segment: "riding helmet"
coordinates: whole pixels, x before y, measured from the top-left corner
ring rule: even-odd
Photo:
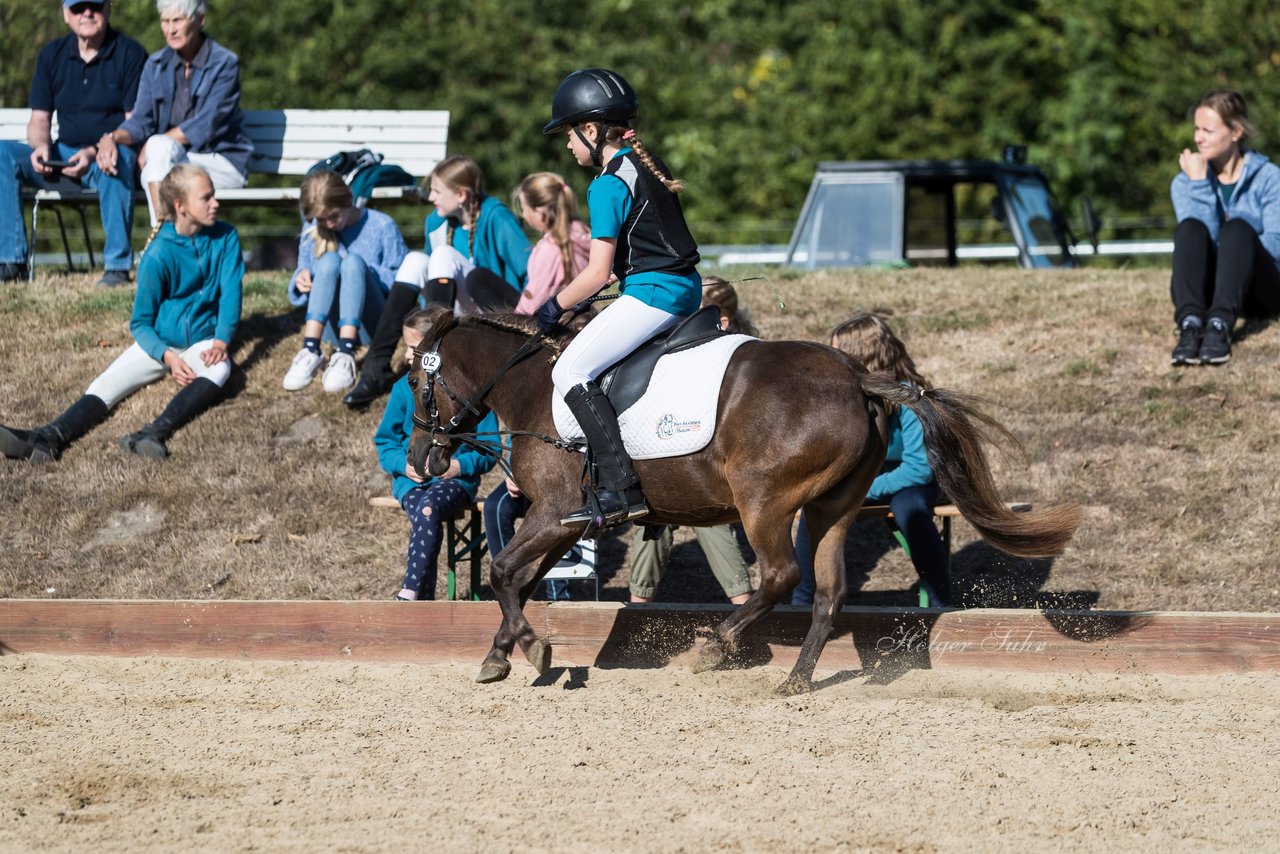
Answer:
[[[628,125],[638,114],[638,98],[630,84],[620,75],[607,68],[579,69],[571,73],[560,83],[553,98],[551,119],[543,128],[543,134],[552,134],[567,126],[590,121],[598,121],[613,125]]]

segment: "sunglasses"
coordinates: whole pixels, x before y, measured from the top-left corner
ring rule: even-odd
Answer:
[[[89,3],[78,3],[68,7],[70,12],[74,15],[81,16],[89,12],[96,14],[101,14],[104,10],[107,4]]]

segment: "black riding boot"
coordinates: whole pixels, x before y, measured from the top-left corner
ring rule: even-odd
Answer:
[[[48,425],[28,431],[0,426],[0,451],[7,457],[27,460],[33,465],[39,465],[56,460],[67,446],[105,418],[108,411],[107,405],[100,397],[85,394]]]
[[[349,408],[363,408],[388,391],[394,382],[395,374],[390,363],[401,334],[403,321],[416,305],[421,292],[418,287],[400,282],[394,282],[390,291],[364,358],[360,376],[354,388],[344,396],[343,401]]]
[[[598,468],[598,489],[594,502],[590,500],[580,509],[563,517],[560,524],[569,527],[588,525],[606,527],[646,515],[648,511],[632,461],[622,442],[616,415],[611,402],[595,382],[590,382],[573,387],[565,396],[565,402],[581,427]]]
[[[175,395],[160,416],[137,432],[122,437],[118,444],[122,450],[146,458],[162,460],[169,456],[165,442],[178,429],[193,419],[215,402],[222,392],[222,388],[207,378],[198,378]]]

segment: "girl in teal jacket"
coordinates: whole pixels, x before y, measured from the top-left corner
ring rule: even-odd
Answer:
[[[413,428],[414,396],[405,375],[393,385],[383,417],[373,437],[380,465],[392,478],[392,491],[412,523],[404,579],[396,600],[434,599],[437,573],[436,568],[443,535],[443,521],[474,505],[481,476],[493,467],[496,459],[466,445],[455,452],[448,471],[443,476],[422,478],[408,463],[407,454]],[[421,345],[424,331],[430,324],[430,314],[420,310],[409,314],[403,328],[407,359],[412,360],[414,349]],[[498,422],[490,411],[475,428],[481,441],[488,441],[499,447]]]
[[[945,548],[933,520],[933,510],[939,498],[939,490],[927,457],[922,426],[914,413],[899,405],[890,417],[888,445],[882,471],[872,482],[866,498],[866,505],[889,505],[896,525],[906,538],[912,562],[931,605],[946,607],[953,604]],[[901,383],[926,389],[932,386],[917,370],[903,343],[881,317],[868,313],[857,313],[836,327],[831,333],[831,344],[864,364],[871,371],[891,371]],[[797,557],[801,572],[801,581],[792,593],[792,605],[809,605],[813,603],[815,584],[810,543],[802,514],[796,542]]]
[[[56,459],[68,445],[104,419],[113,405],[138,389],[169,374],[180,389],[159,417],[138,431],[119,440],[121,449],[147,458],[162,459],[168,456],[166,441],[181,426],[215,402],[232,371],[228,348],[240,321],[243,259],[236,229],[217,220],[218,205],[210,179],[203,169],[193,164],[179,164],[161,182],[159,191],[164,218],[154,230],[139,263],[134,307],[129,329],[136,341],[90,384],[83,396],[49,424],[29,431],[0,426],[0,452],[38,465]]]

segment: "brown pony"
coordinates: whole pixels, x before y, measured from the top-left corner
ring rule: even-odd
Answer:
[[[714,630],[701,649],[696,671],[715,668],[731,657],[743,632],[785,598],[800,579],[792,538],[792,520],[804,508],[813,545],[817,587],[811,625],[791,674],[778,690],[786,695],[811,690],[813,670],[847,595],[843,543],[885,455],[888,412],[896,405],[908,406],[923,424],[928,455],[939,485],[986,540],[1013,556],[1044,557],[1060,553],[1079,523],[1079,509],[1069,504],[1016,515],[1008,510],[997,493],[982,446],[981,426],[1004,430],[957,395],[937,388],[924,392],[901,385],[888,373],[870,374],[848,355],[825,345],[800,341],[751,341],[739,347],[731,358],[720,393],[714,438],[704,450],[681,457],[636,461],[653,523],[704,526],[740,521],[761,565],[761,587]],[[513,539],[491,566],[491,582],[504,617],[476,681],[500,681],[510,673],[509,655],[517,643],[540,674],[550,667],[550,643],[537,636],[521,610],[539,580],[580,535],[558,520],[581,502],[582,456],[527,433],[557,436],[553,423],[551,366],[566,337],[530,342],[537,329],[532,319],[509,314],[459,318],[442,308],[425,338],[408,377],[415,394],[415,428],[409,450],[409,463],[436,476],[447,470],[453,451],[486,411],[493,410],[513,435],[510,465],[532,506]]]

